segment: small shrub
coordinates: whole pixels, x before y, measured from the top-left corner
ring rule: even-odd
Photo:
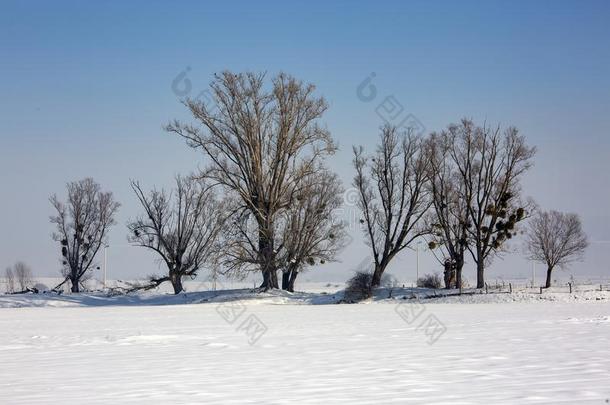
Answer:
[[[347,286],[345,290],[344,298],[346,302],[352,303],[364,300],[372,296],[372,290],[371,286],[372,282],[372,274],[368,272],[357,271],[354,276],[347,281]]]
[[[438,289],[442,287],[443,280],[439,274],[427,274],[417,279],[417,287],[425,288]]]

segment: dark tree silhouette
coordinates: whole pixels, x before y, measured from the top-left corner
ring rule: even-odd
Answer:
[[[381,130],[380,141],[376,153],[369,157],[365,157],[363,148],[354,148],[354,166],[357,172],[353,183],[358,192],[358,204],[363,216],[360,221],[363,226],[366,241],[372,250],[374,265],[372,280],[372,287],[379,286],[384,272],[391,260],[417,238],[425,234],[426,230],[421,225],[420,221],[430,206],[431,202],[427,185],[429,173],[429,159],[425,154],[425,150],[421,139],[408,133],[400,133],[396,127],[386,125]]]
[[[106,245],[109,228],[115,223],[114,217],[121,204],[114,201],[112,193],[101,191],[100,185],[90,178],[85,179],[67,184],[68,197],[65,203],[59,200],[57,196],[53,195],[50,200],[58,214],[50,217],[51,223],[56,224],[57,230],[52,234],[53,240],[59,242],[62,256],[62,273],[66,279],[57,288],[67,281],[71,281],[71,292],[80,292],[80,285],[88,275],[89,271],[93,269],[94,260],[101,246]]]
[[[150,282],[138,288],[153,288],[167,281],[171,282],[176,295],[183,290],[182,280],[186,277],[196,277],[197,273],[205,264],[209,264],[211,258],[217,250],[216,239],[221,230],[224,218],[221,206],[215,199],[213,191],[201,181],[190,177],[176,177],[176,189],[171,193],[154,190],[147,194],[142,189],[139,183],[132,181],[131,186],[146,214],[128,223],[130,234],[128,240],[135,245],[144,247],[155,252],[167,268],[167,274],[163,276],[150,276]]]
[[[450,146],[448,154],[458,172],[460,185],[459,189],[460,197],[467,205],[468,221],[466,229],[469,241],[467,247],[477,266],[477,288],[483,288],[485,283],[484,270],[494,256],[501,252],[506,242],[515,235],[518,223],[527,217],[530,205],[523,202],[520,197],[520,181],[524,173],[531,167],[535,149],[527,146],[525,138],[519,134],[517,128],[509,127],[503,131],[499,127],[477,126],[470,120],[462,120],[460,124],[450,126],[439,135],[448,139],[444,142]]]
[[[458,289],[462,284],[462,272],[465,260],[464,259],[468,244],[468,232],[469,223],[467,202],[464,198],[464,184],[454,163],[449,157],[450,146],[448,137],[433,133],[426,142],[430,164],[430,180],[428,184],[432,198],[432,209],[426,220],[426,226],[429,232],[426,236],[428,240],[428,246],[436,258],[445,268],[446,289],[452,286],[453,274],[455,274],[455,285]],[[440,250],[440,254],[435,253]]]
[[[551,287],[551,276],[555,266],[564,267],[573,262],[581,260],[588,245],[587,237],[582,228],[581,222],[578,215],[574,214],[555,211],[539,211],[531,218],[526,234],[527,239],[526,246],[530,259],[542,262],[547,265],[546,288]]]

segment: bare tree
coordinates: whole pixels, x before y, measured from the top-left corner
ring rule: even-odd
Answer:
[[[6,293],[14,293],[15,291],[15,277],[12,269],[10,266],[5,269]]]
[[[264,74],[223,72],[210,84],[214,102],[206,104],[197,100],[186,100],[185,104],[200,126],[188,125],[175,121],[167,126],[167,130],[183,137],[191,147],[201,149],[211,162],[203,175],[215,183],[224,186],[225,191],[233,195],[242,210],[237,210],[239,221],[249,217],[243,210],[247,210],[256,223],[257,230],[255,251],[257,265],[263,276],[262,288],[278,288],[277,271],[276,221],[293,202],[300,189],[302,180],[316,169],[319,161],[336,149],[328,130],[317,124],[327,108],[326,100],[314,96],[314,85],[306,85],[292,77],[282,73],[273,78],[270,90],[264,87]],[[245,268],[252,268],[249,257],[244,264]]]
[[[430,180],[428,184],[432,198],[432,212],[426,218],[426,226],[429,230],[429,234],[425,236],[429,241],[428,245],[435,257],[445,267],[445,280],[446,288],[451,288],[453,280],[457,289],[462,285],[462,272],[465,260],[464,256],[467,251],[469,222],[468,215],[468,203],[464,198],[464,184],[454,163],[449,157],[450,146],[448,137],[433,133],[427,141],[427,154],[430,160]],[[440,255],[435,252],[440,250]]]
[[[60,243],[62,259],[62,273],[65,277],[64,282],[71,281],[71,292],[79,292],[81,283],[93,268],[94,260],[101,246],[106,245],[109,228],[115,223],[114,217],[121,204],[114,201],[112,192],[102,192],[100,185],[90,178],[85,179],[67,184],[68,197],[67,202],[61,202],[55,194],[49,199],[58,214],[50,217],[51,223],[56,224],[57,230],[52,235],[52,239]]]
[[[26,291],[32,285],[33,281],[33,275],[30,267],[23,262],[19,261],[14,266],[14,274],[20,289],[20,291]]]
[[[309,267],[336,260],[336,256],[346,243],[345,224],[338,220],[335,211],[342,205],[341,186],[337,176],[320,166],[316,171],[302,179],[298,194],[293,199],[293,203],[279,214],[275,219],[274,240],[275,256],[277,268],[282,270],[282,288],[293,292],[297,275]],[[258,225],[252,212],[242,206],[240,198],[227,199],[227,208],[232,214],[222,235],[222,254],[219,261],[222,267],[219,271],[226,276],[242,278],[259,266],[258,245]]]
[[[306,179],[300,192],[296,197],[296,201],[291,205],[286,214],[285,225],[281,230],[283,237],[282,241],[284,262],[282,273],[282,290],[294,291],[295,281],[299,273],[308,267],[336,260],[336,256],[346,243],[345,223],[339,220],[336,215],[336,210],[343,206],[342,194],[343,190],[338,176],[321,167],[317,172]]]
[[[524,173],[531,167],[535,149],[527,146],[525,138],[519,134],[516,128],[510,127],[503,131],[499,127],[475,126],[472,121],[464,120],[459,124],[450,126],[440,135],[447,138],[447,144],[451,146],[449,154],[457,170],[462,184],[460,188],[461,199],[467,203],[469,222],[466,228],[469,240],[468,248],[477,266],[477,288],[484,288],[484,270],[494,256],[500,253],[505,246],[505,242],[513,237],[518,223],[526,218],[529,206],[521,201],[520,180]]]
[[[215,250],[215,243],[223,223],[223,211],[210,188],[205,183],[192,177],[176,177],[176,190],[172,193],[154,190],[147,194],[142,189],[138,182],[131,182],[132,187],[146,214],[128,223],[130,234],[128,238],[131,243],[151,250],[158,254],[168,270],[167,276],[152,276],[145,288],[153,288],[167,281],[171,282],[176,295],[183,290],[182,280],[186,277],[194,278],[202,267],[209,263]]]
[[[353,183],[358,192],[358,204],[363,216],[360,221],[363,226],[366,239],[372,250],[375,268],[372,279],[372,287],[379,286],[383,273],[390,262],[397,254],[410,245],[412,241],[426,233],[424,227],[419,227],[420,221],[430,206],[429,190],[426,186],[429,174],[429,159],[425,155],[422,140],[408,133],[399,133],[397,128],[387,125],[381,129],[380,144],[372,157],[365,157],[362,147],[354,149],[354,166],[357,172]]]
[[[557,266],[564,267],[573,262],[582,260],[588,244],[587,238],[577,214],[565,213],[553,211],[547,211],[537,212],[530,221],[526,234],[526,245],[530,259],[542,262],[547,265],[546,288],[551,287],[551,277],[553,269]]]

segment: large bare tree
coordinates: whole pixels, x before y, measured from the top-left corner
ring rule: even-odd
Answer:
[[[205,103],[198,100],[189,99],[184,102],[197,122],[196,126],[173,121],[166,129],[183,137],[191,147],[202,150],[211,163],[203,173],[205,177],[223,186],[226,192],[234,196],[242,208],[248,211],[256,223],[257,232],[255,249],[257,265],[263,276],[262,288],[278,288],[277,272],[276,221],[293,202],[301,187],[302,180],[315,170],[319,161],[336,149],[328,130],[318,123],[327,108],[325,100],[314,95],[315,88],[283,73],[274,77],[270,87],[265,87],[265,74],[245,73],[236,74],[228,71],[216,76],[210,85],[214,103]],[[241,210],[236,210],[241,218],[250,218]]]
[[[163,276],[151,276],[150,282],[142,288],[153,288],[167,281],[171,282],[176,295],[183,290],[182,278],[189,277],[194,278],[202,267],[210,262],[216,249],[215,242],[222,227],[224,218],[222,208],[216,200],[212,190],[203,181],[190,177],[179,177],[175,178],[176,188],[170,194],[163,190],[155,190],[145,193],[138,182],[132,181],[131,186],[146,214],[132,221],[128,225],[130,232],[128,239],[133,245],[144,247],[156,253],[167,268],[167,274]]]
[[[300,272],[315,265],[336,260],[336,256],[346,243],[345,223],[338,218],[337,211],[342,205],[343,201],[342,194],[343,190],[338,176],[321,167],[317,172],[306,179],[295,201],[287,211],[281,231],[283,236],[283,245],[282,289],[294,291],[295,280]]]
[[[469,239],[468,248],[477,266],[477,288],[484,288],[484,270],[492,259],[505,248],[505,243],[515,235],[517,224],[528,216],[529,206],[521,200],[520,180],[525,172],[531,167],[535,149],[527,145],[524,137],[513,127],[509,127],[503,131],[500,127],[478,126],[469,120],[462,120],[460,124],[450,126],[440,135],[447,138],[447,144],[451,146],[449,154],[459,174],[461,198],[467,203],[469,221],[466,229]]]
[[[62,273],[65,277],[64,282],[71,281],[71,292],[79,292],[81,283],[93,268],[96,255],[101,247],[107,243],[108,232],[110,227],[115,223],[114,217],[121,204],[115,201],[111,192],[103,192],[100,185],[89,177],[79,181],[71,182],[67,184],[68,197],[66,202],[61,202],[55,194],[49,199],[58,214],[50,217],[51,223],[55,224],[58,229],[52,235],[53,240],[59,242],[62,256]]]
[[[573,262],[581,260],[588,245],[587,237],[582,228],[581,222],[577,214],[557,212],[553,210],[537,212],[531,219],[526,234],[526,247],[531,259],[545,263],[547,267],[547,273],[545,287],[549,288],[551,284],[551,278],[552,272],[556,266],[564,267]]]
[[[425,186],[429,176],[429,159],[426,155],[422,139],[409,133],[400,133],[396,127],[386,125],[381,129],[380,142],[375,153],[368,157],[364,155],[363,147],[354,148],[354,165],[356,172],[353,184],[358,192],[358,204],[363,216],[361,220],[367,242],[372,250],[374,265],[372,287],[379,286],[384,272],[390,262],[397,254],[410,245],[412,241],[426,233],[420,222],[431,204],[429,189]]]
[[[437,260],[445,266],[445,275],[446,287],[450,289],[453,272],[455,275],[455,285],[458,289],[462,284],[462,274],[468,243],[468,229],[469,225],[468,210],[468,201],[464,200],[463,184],[453,161],[448,157],[451,146],[448,142],[449,138],[433,132],[426,142],[429,160],[430,180],[428,184],[433,203],[431,212],[426,218],[426,223],[429,233],[426,237],[429,241],[428,245]],[[440,255],[435,252],[440,251]]]

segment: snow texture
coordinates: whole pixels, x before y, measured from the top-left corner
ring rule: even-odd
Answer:
[[[0,296],[0,351],[0,404],[88,403],[298,404],[427,404],[436,403],[469,404],[497,403],[512,404],[605,404],[610,396],[610,303],[608,292],[569,294],[513,294],[482,294],[453,297],[409,299],[417,290],[393,290],[393,298],[387,300],[388,290],[381,290],[374,299],[356,305],[336,305],[342,294],[284,293],[257,294],[247,290],[182,294],[176,297],[157,294],[143,294],[130,297],[30,295]]]

